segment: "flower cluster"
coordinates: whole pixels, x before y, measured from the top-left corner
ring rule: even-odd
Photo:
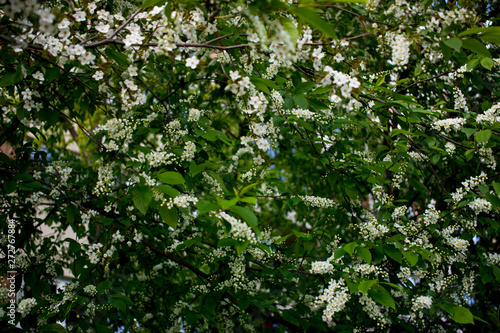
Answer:
[[[468,112],[469,110],[464,96],[462,92],[456,87],[455,86],[454,90],[455,110],[463,110],[464,112]]]
[[[102,250],[103,246],[101,243],[97,243],[90,245],[87,251],[87,255],[89,256],[89,259],[92,264],[97,264],[100,260],[100,255],[102,254]]]
[[[409,51],[410,42],[407,37],[400,34],[397,34],[389,30],[384,36],[386,41],[392,49],[392,56],[391,63],[396,66],[400,67],[405,65],[408,63],[410,55],[410,49]]]
[[[23,318],[31,311],[31,309],[37,305],[37,300],[34,298],[27,298],[25,299],[24,299],[19,302],[17,311],[20,313]]]
[[[218,213],[218,217],[230,223],[231,227],[231,233],[234,238],[237,238],[250,241],[251,244],[255,244],[257,241],[255,234],[249,226],[245,223],[244,223],[230,215],[224,212]]]
[[[373,214],[367,212],[368,221],[358,225],[360,232],[364,239],[368,241],[372,241],[376,239],[381,237],[386,234],[390,231],[386,225],[379,223]]]
[[[97,293],[97,288],[93,285],[88,285],[86,286],[85,286],[83,290],[85,290],[83,291],[91,296],[95,296]]]
[[[467,180],[462,182],[462,187],[457,189],[456,192],[452,193],[452,198],[455,203],[457,203],[461,201],[464,197],[466,195],[473,189],[479,185],[484,185],[485,182],[487,178],[487,175],[483,172],[478,176],[474,176]]]
[[[482,124],[492,124],[496,122],[500,122],[500,103],[498,103],[492,106],[482,114],[478,114],[476,118],[477,123]]]
[[[345,284],[345,280],[341,278],[338,280],[330,280],[328,288],[324,290],[322,294],[318,296],[316,300],[316,304],[321,304],[326,303],[326,308],[323,313],[322,317],[323,321],[328,322],[332,321],[334,314],[341,311],[345,308],[346,304],[351,298],[348,287]]]
[[[316,261],[311,264],[311,273],[320,274],[329,274],[333,273],[333,269],[334,269],[333,265],[328,261]]]
[[[459,131],[466,122],[465,118],[456,117],[458,118],[451,118],[440,120],[437,121],[432,124],[432,128],[435,130],[440,131],[442,128],[445,132],[449,132],[452,128],[457,131]]]
[[[413,310],[412,317],[413,321],[417,315],[421,318],[424,314],[420,311],[426,309],[430,309],[433,303],[432,298],[431,296],[419,296],[415,298],[414,298],[412,302],[412,312]]]
[[[363,305],[363,309],[368,315],[371,318],[377,322],[379,327],[384,327],[391,324],[391,320],[388,316],[388,311],[384,311],[382,306],[378,305],[372,298],[367,295],[369,294],[363,294],[359,299],[360,304]],[[362,294],[359,291],[358,294]]]
[[[337,203],[334,200],[326,198],[311,196],[299,196],[299,198],[303,201],[305,205],[312,207],[325,208],[333,208],[337,207]]]
[[[488,213],[492,210],[492,206],[490,202],[482,198],[476,198],[476,199],[469,203],[468,206],[477,214],[484,213]]]
[[[333,69],[329,66],[324,67],[324,73],[321,82],[322,86],[328,86],[333,85],[333,87],[339,90],[341,95],[346,98],[350,98],[352,90],[359,88],[361,84],[359,80],[355,77],[351,77],[350,75],[343,73]]]

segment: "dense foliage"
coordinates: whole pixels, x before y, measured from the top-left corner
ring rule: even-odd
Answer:
[[[499,1],[383,1],[278,1],[124,0],[68,1],[2,0],[0,15],[0,135],[1,229],[2,275],[15,280],[16,301],[7,282],[1,290],[0,321],[12,330],[47,332],[309,331],[362,332],[495,332],[499,331],[500,267],[499,231],[500,185],[497,168],[500,138]],[[57,285],[63,275],[71,281]]]

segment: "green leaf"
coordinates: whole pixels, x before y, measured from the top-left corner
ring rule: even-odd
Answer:
[[[216,198],[219,205],[221,207],[225,210],[237,204],[239,200],[239,197],[236,197],[229,200],[223,199],[218,197]]]
[[[477,131],[476,130],[472,128],[462,128],[461,131],[463,132],[467,135],[467,139],[468,138],[473,134]]]
[[[475,58],[471,60],[467,63],[467,70],[470,71],[476,67],[479,63],[479,59],[477,58]]]
[[[292,156],[294,156],[296,158],[300,159],[309,160],[309,156],[303,153],[303,152],[297,151],[299,152],[295,152]]]
[[[251,204],[251,205],[255,205],[256,201],[256,197],[244,197],[240,199],[241,202],[245,202]]]
[[[230,141],[226,134],[218,130],[212,129],[211,129],[206,132],[206,133],[202,135],[202,137],[208,140],[213,142],[217,140],[219,140],[229,145],[231,145]]]
[[[396,310],[396,308],[394,300],[387,290],[381,286],[379,285],[375,285],[368,291],[368,295],[374,300],[378,303],[387,307],[389,307],[395,310]]]
[[[462,47],[482,56],[492,58],[491,54],[485,46],[486,45],[482,44],[479,40],[472,38],[470,39],[466,39],[462,40]]]
[[[245,220],[259,237],[260,237],[261,233],[258,227],[258,220],[254,213],[250,210],[244,207],[238,206],[234,206],[230,208],[230,210],[236,213]]]
[[[111,289],[112,283],[111,281],[103,281],[99,283],[96,288],[98,292],[105,290],[107,290]]]
[[[352,255],[354,251],[356,246],[356,242],[351,242],[343,246],[343,249],[352,256]]]
[[[290,37],[290,39],[294,45],[296,45],[299,35],[298,30],[290,19],[283,17],[281,17],[280,20],[283,27]]]
[[[254,78],[255,79],[250,79],[251,83],[252,82],[256,89],[257,89],[263,92],[268,95],[270,94],[270,90],[269,89],[265,84],[260,81],[259,81]]]
[[[485,197],[492,205],[493,210],[495,210],[500,207],[500,201],[499,197],[488,193],[484,195],[486,196]]]
[[[105,53],[109,58],[115,61],[118,65],[123,66],[128,66],[128,60],[126,55],[117,51],[113,50],[113,49],[108,47],[107,49],[106,47]]]
[[[297,105],[298,106],[303,109],[307,109],[309,104],[306,98],[302,95],[294,95],[293,98],[294,101]]]
[[[110,330],[107,326],[99,324],[95,324],[96,332],[97,333],[112,333],[115,331]]]
[[[206,164],[197,165],[196,163],[192,162],[189,167],[190,172],[191,176],[194,176],[202,172],[206,169]]]
[[[225,247],[232,246],[236,244],[236,240],[235,240],[231,238],[222,238],[224,239],[219,239],[217,246],[218,247]]]
[[[351,281],[350,279],[346,278],[345,277],[345,282],[347,283],[349,290],[351,294],[355,294],[359,289],[357,284]]]
[[[443,42],[451,48],[457,50],[455,51],[460,51],[460,49],[462,46],[462,41],[458,38],[454,37],[449,39]]]
[[[252,77],[251,76],[250,81],[255,84],[255,82],[260,83],[264,85],[269,88],[279,90],[280,88],[275,82],[269,79],[267,79],[256,77]]]
[[[168,171],[158,175],[158,179],[164,183],[173,185],[177,184],[181,184],[185,182],[185,180],[181,174],[177,172],[172,171]]]
[[[473,316],[469,309],[466,308],[461,306],[457,306],[453,308],[453,310],[452,319],[456,322],[462,324],[474,324],[474,321]]]
[[[55,323],[45,325],[41,331],[43,333],[67,333],[67,331],[62,325]]]
[[[492,185],[497,195],[500,196],[500,183],[496,182],[493,182]]]
[[[475,28],[469,29],[463,32],[458,35],[459,37],[468,36],[476,34],[478,34],[477,38],[478,37],[491,43],[500,44],[500,27],[496,26],[492,26],[494,27],[487,27]]]
[[[372,257],[371,252],[366,248],[357,246],[356,251],[361,258],[369,264],[371,263]]]
[[[238,301],[238,306],[241,311],[245,311],[250,305],[250,300],[248,299],[242,299]]]
[[[475,137],[477,142],[487,142],[490,138],[492,134],[491,130],[487,129],[488,130],[483,130],[477,133]]]
[[[339,248],[334,251],[334,259],[338,259],[342,257],[343,255],[347,253],[347,251],[343,248]]]
[[[489,28],[479,27],[475,27],[477,28],[472,28],[464,31],[459,34],[458,37],[461,37],[468,36],[476,34],[483,33],[489,30]],[[498,30],[498,27],[491,27],[493,28],[497,28]]]
[[[327,86],[325,87],[321,87],[317,89],[316,89],[309,94],[313,95],[319,95],[327,93],[331,91],[332,91],[333,87],[331,86]]]
[[[237,242],[235,246],[236,251],[238,256],[243,252],[245,251],[249,244],[249,241],[244,241],[246,242]]]
[[[15,181],[4,181],[2,185],[5,190],[7,194],[13,193],[17,188],[17,182]]]
[[[402,133],[407,135],[411,136],[414,134],[411,132],[406,130],[400,129],[395,129],[391,131],[390,136],[393,137]]]
[[[246,186],[240,191],[239,195],[240,197],[247,193],[249,191],[256,186],[260,184],[260,182],[256,182]]]
[[[236,213],[241,217],[251,226],[257,226],[258,224],[258,220],[255,214],[250,210],[244,207],[238,206],[231,206],[230,210]]]
[[[329,23],[324,20],[310,8],[306,7],[290,7],[290,11],[296,15],[301,19],[316,29],[320,31],[333,38],[337,38],[336,34],[332,27],[331,27]]]
[[[48,83],[49,82],[55,79],[60,73],[60,72],[59,68],[55,67],[50,67],[52,68],[47,68],[45,75],[45,79]]]
[[[177,197],[179,195],[179,191],[172,187],[168,185],[160,185],[155,187],[162,192],[173,198]]]
[[[69,245],[69,248],[72,253],[75,253],[80,251],[81,249],[81,244],[75,240],[71,238],[67,238],[64,240],[68,241]]]
[[[488,57],[483,57],[480,62],[483,67],[489,70],[492,70],[494,64],[493,59]]]
[[[314,82],[304,82],[300,84],[295,88],[294,93],[295,94],[299,95],[304,94],[312,90],[316,85],[316,83]]]
[[[131,189],[131,191],[133,200],[135,206],[142,214],[146,214],[147,211],[152,200],[153,194],[153,193],[150,187],[146,186],[137,186]]]
[[[385,82],[386,75],[383,75],[379,77],[376,82],[375,86],[377,86],[377,87],[381,85]]]
[[[159,209],[159,213],[163,221],[168,225],[175,229],[177,228],[178,218],[177,208],[173,206],[170,210],[167,206],[168,205],[161,205]]]
[[[198,214],[205,214],[211,211],[214,211],[220,209],[220,208],[218,205],[206,200],[199,200],[196,205],[198,209]]]
[[[157,6],[159,7],[166,3],[168,1],[166,0],[145,0],[143,4],[140,7],[140,8],[145,9],[149,7]]]
[[[20,82],[23,78],[21,71],[16,71],[18,72],[13,72],[5,74],[0,80],[0,87],[5,87],[14,85]]]
[[[410,264],[411,266],[415,266],[418,261],[418,255],[415,254],[415,253],[408,251],[402,251],[402,253],[403,255]]]
[[[364,293],[362,294],[366,294],[371,287],[377,283],[378,283],[378,280],[376,278],[375,280],[361,281],[359,284],[358,289]]]
[[[109,302],[110,305],[121,310],[122,312],[126,312],[127,308],[125,302],[119,299],[110,299]]]

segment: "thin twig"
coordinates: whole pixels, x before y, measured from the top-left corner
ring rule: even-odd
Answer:
[[[108,39],[112,39],[115,36],[130,23],[130,21],[134,19],[136,15],[140,13],[143,10],[140,8],[128,19],[111,34],[108,38]]]

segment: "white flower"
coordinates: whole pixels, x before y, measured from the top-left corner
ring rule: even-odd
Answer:
[[[195,57],[197,56],[192,56],[186,60],[186,67],[189,67],[193,69],[197,69],[196,68],[199,63],[199,60]]]
[[[237,79],[241,77],[242,76],[240,76],[238,71],[232,71],[231,69],[230,73],[230,77],[232,81],[236,81]]]
[[[262,150],[267,152],[267,151],[271,149],[270,143],[265,139],[263,138],[259,138],[256,142],[257,147]]]
[[[37,302],[35,298],[26,298],[28,299],[23,299],[23,300],[19,302],[18,308],[18,312],[20,312],[22,317],[24,318],[31,310],[33,307],[37,305]]]
[[[138,71],[137,73],[138,68],[132,65],[130,65],[127,70],[130,76],[133,77],[138,75]]]
[[[105,74],[101,71],[96,71],[92,77],[96,80],[98,81],[102,79],[104,75]]]
[[[84,53],[86,54],[81,55],[78,59],[81,63],[83,65],[93,64],[96,57],[92,53],[88,52]]]
[[[44,81],[44,75],[39,71],[35,72],[37,73],[32,74],[33,78],[34,78],[40,81]]]
[[[334,57],[335,61],[338,63],[339,63],[345,59],[342,55],[341,53],[337,53]]]
[[[69,27],[71,23],[68,19],[64,18],[58,25],[58,28],[62,30],[67,28]]]
[[[86,17],[86,16],[85,12],[81,11],[77,11],[73,16],[75,20],[75,21],[80,22],[81,22],[85,21]]]
[[[214,34],[217,30],[216,25],[211,23],[208,23],[207,28],[206,27],[205,32],[207,32],[207,34]]]
[[[95,27],[98,32],[100,32],[104,34],[108,32],[110,28],[110,25],[108,24],[101,23],[99,24]]]

